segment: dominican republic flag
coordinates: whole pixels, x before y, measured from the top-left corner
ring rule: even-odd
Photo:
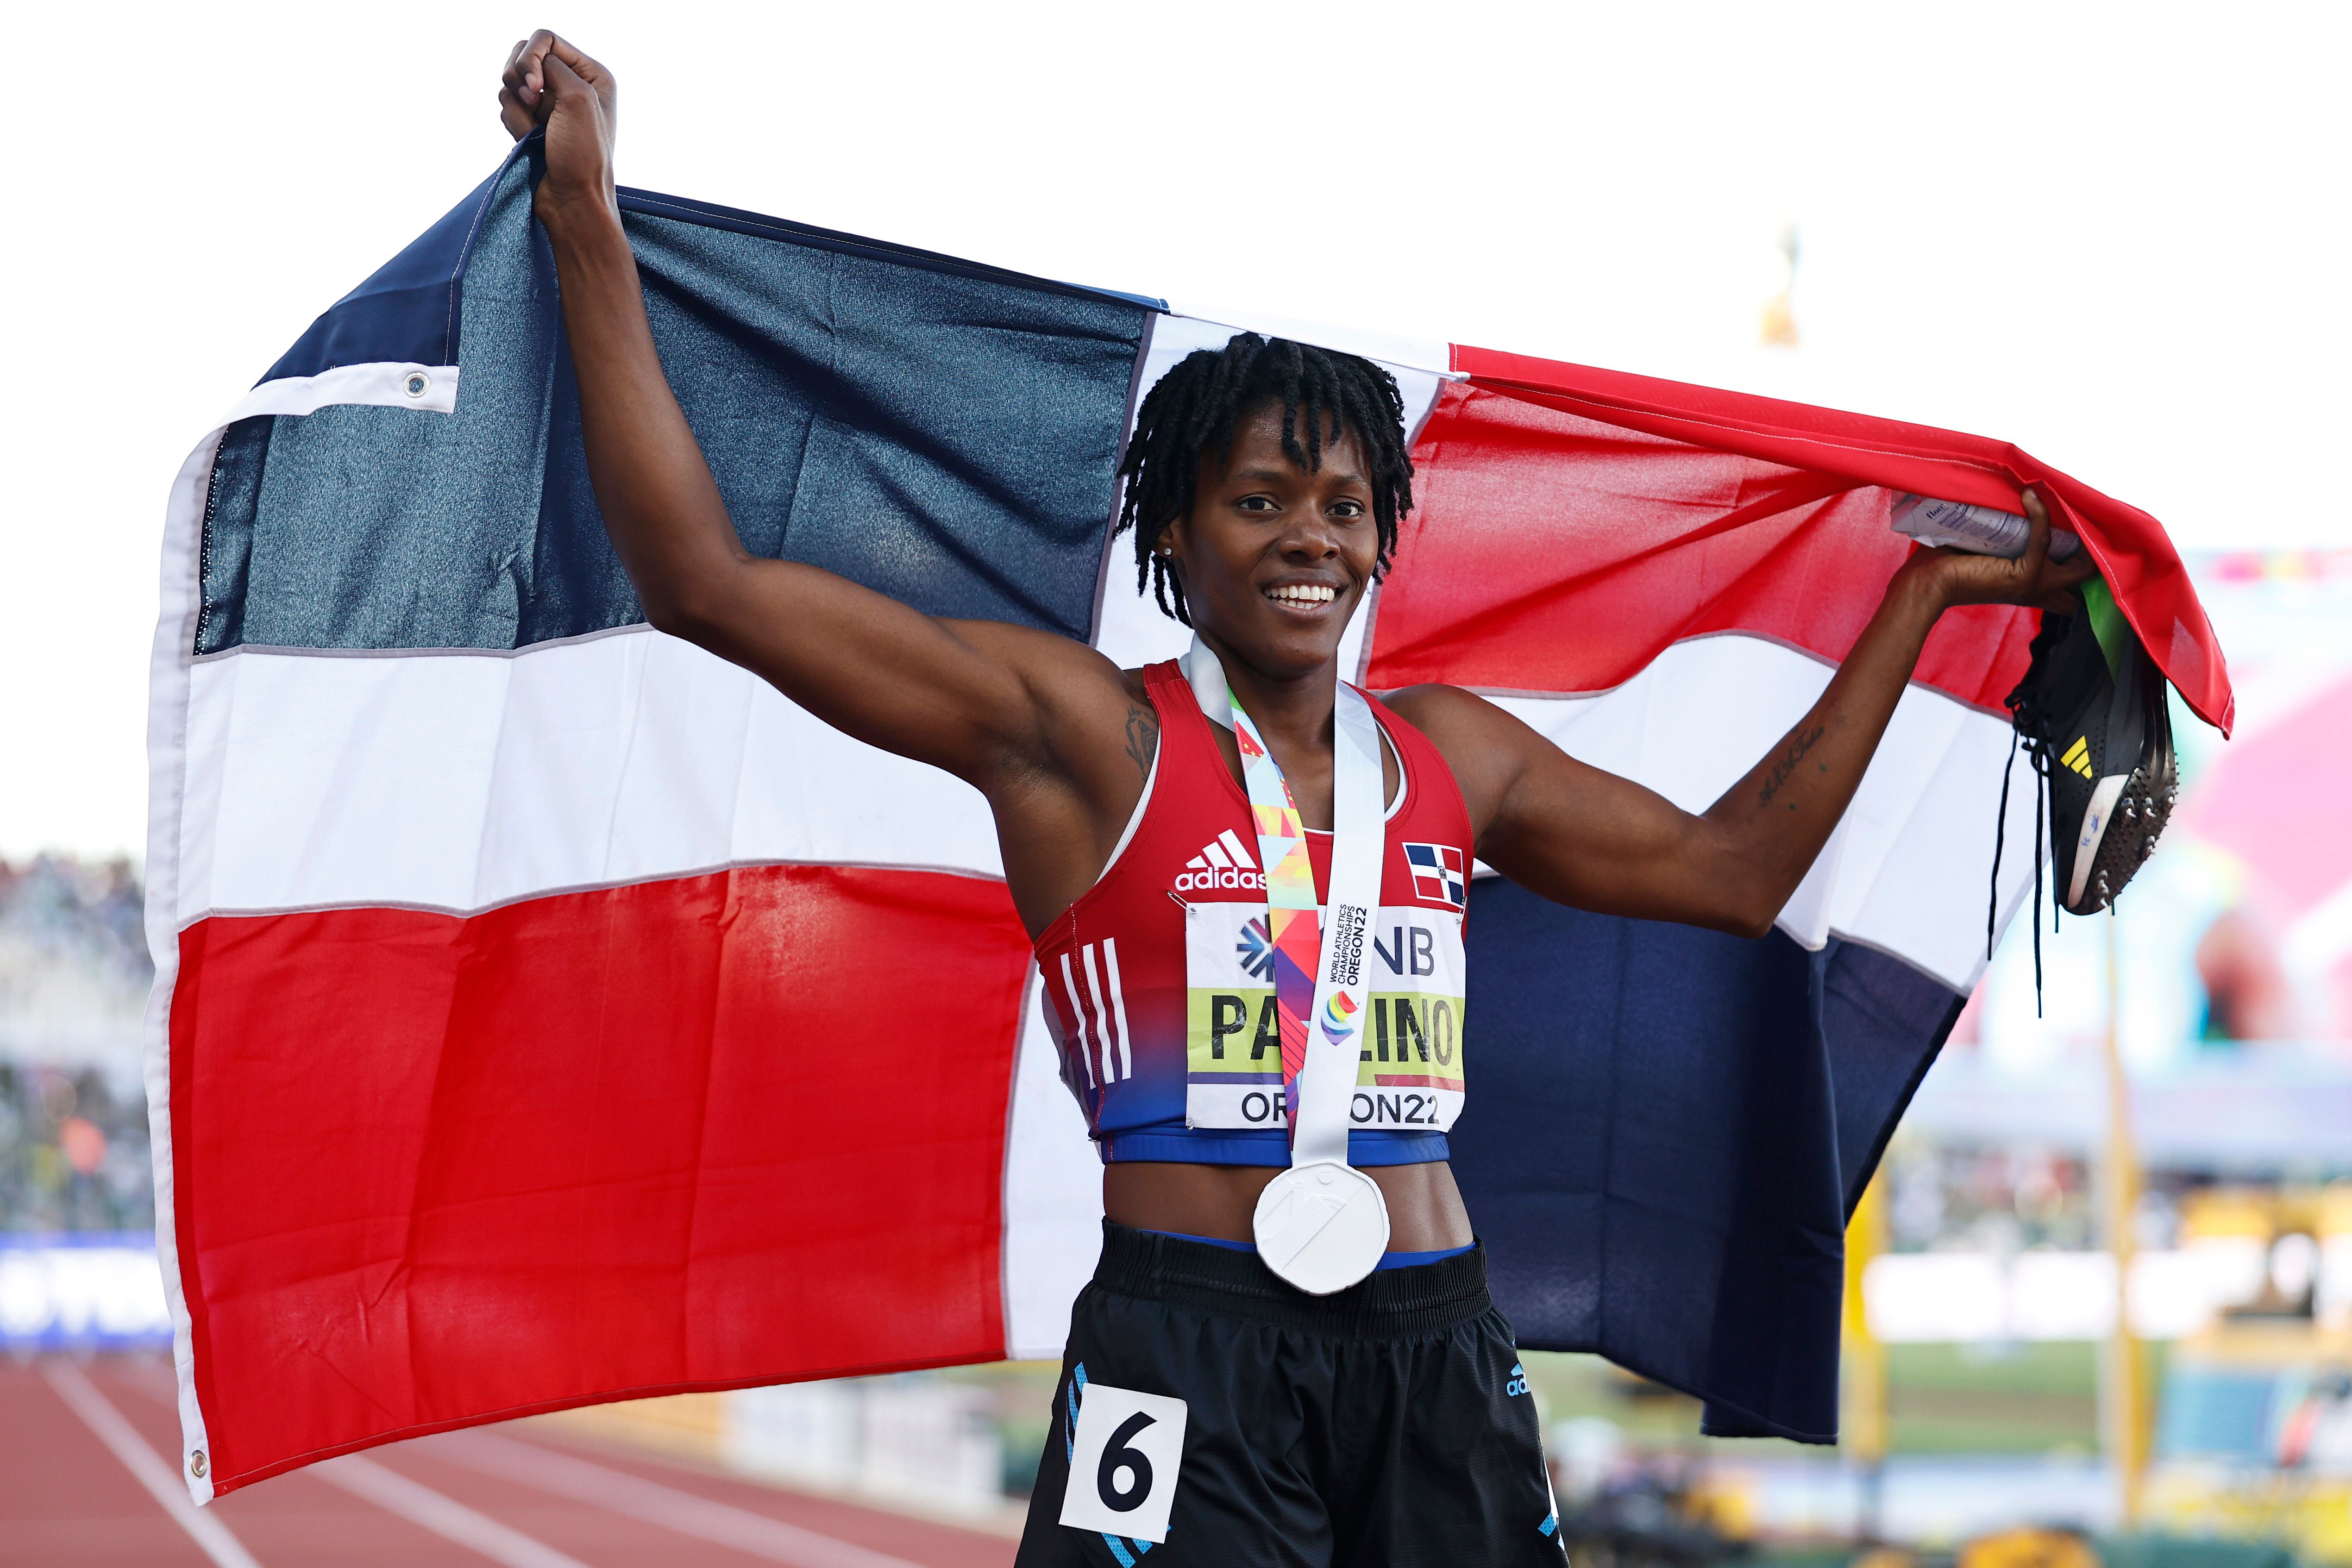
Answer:
[[[316,323],[188,459],[169,502],[152,685],[149,926],[158,969],[148,1054],[162,1258],[174,1316],[186,1478],[198,1499],[385,1439],[599,1400],[1057,1352],[1097,1248],[1099,1170],[1056,1065],[983,801],[954,779],[845,739],[742,671],[649,629],[597,516],[527,142],[497,175]],[[1414,429],[1417,497],[1391,575],[1344,651],[1370,689],[1447,681],[1488,693],[1576,754],[1701,809],[1754,763],[1820,692],[1910,546],[1887,528],[1896,490],[2014,509],[2028,479],[2090,546],[2135,628],[2199,713],[2226,727],[2231,701],[2219,647],[2158,524],[1999,442],[1480,349],[1183,310],[701,204],[624,192],[660,354],[749,548],[825,566],[929,612],[1050,627],[1132,666],[1181,650],[1109,538],[1118,458],[1139,395],[1179,357],[1247,326],[1369,354],[1397,374]],[[2009,732],[1998,702],[2024,669],[2031,614],[1987,607],[1945,617],[1851,812],[1769,937],[1757,941],[1569,911],[1441,858],[1426,873],[1469,907],[1468,1104],[1453,1137],[1456,1169],[1523,1345],[1590,1349],[1709,1399],[1718,1431],[1832,1436],[1843,1216],[1984,963],[1985,904]],[[2033,789],[2011,792],[2000,909],[2027,893]]]
[[[1466,889],[1470,870],[1463,863],[1462,852],[1456,847],[1420,843],[1406,843],[1402,847],[1419,897],[1442,900],[1458,909],[1466,908]]]

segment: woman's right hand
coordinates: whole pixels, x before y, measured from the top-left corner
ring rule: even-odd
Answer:
[[[616,126],[616,86],[612,71],[544,28],[515,46],[503,74],[499,96],[501,122],[518,141],[542,124],[546,130],[546,173],[536,194],[535,211],[551,231],[573,216],[595,213],[617,217],[612,154]]]

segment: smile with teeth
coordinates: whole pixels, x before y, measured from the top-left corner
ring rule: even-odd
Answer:
[[[1265,589],[1265,595],[1277,604],[1300,608],[1318,608],[1331,603],[1336,596],[1336,590],[1329,585],[1299,584],[1277,585]]]

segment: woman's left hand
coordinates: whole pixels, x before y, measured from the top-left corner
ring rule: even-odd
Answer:
[[[2011,604],[2073,615],[2080,605],[2074,586],[2098,574],[2086,547],[2062,564],[2048,558],[2052,527],[2046,507],[2033,488],[2023,490],[2023,505],[2030,530],[2027,551],[2016,561],[1948,548],[1919,549],[1905,563],[1900,574],[1920,579],[1933,593],[1939,607],[1969,604]]]

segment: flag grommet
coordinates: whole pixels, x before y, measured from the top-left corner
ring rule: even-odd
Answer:
[[[421,371],[413,371],[404,377],[403,388],[409,396],[421,398],[430,390],[431,384],[430,377]]]
[[[205,1451],[200,1448],[192,1451],[188,1463],[189,1470],[194,1477],[201,1479],[207,1474],[208,1461]]]

